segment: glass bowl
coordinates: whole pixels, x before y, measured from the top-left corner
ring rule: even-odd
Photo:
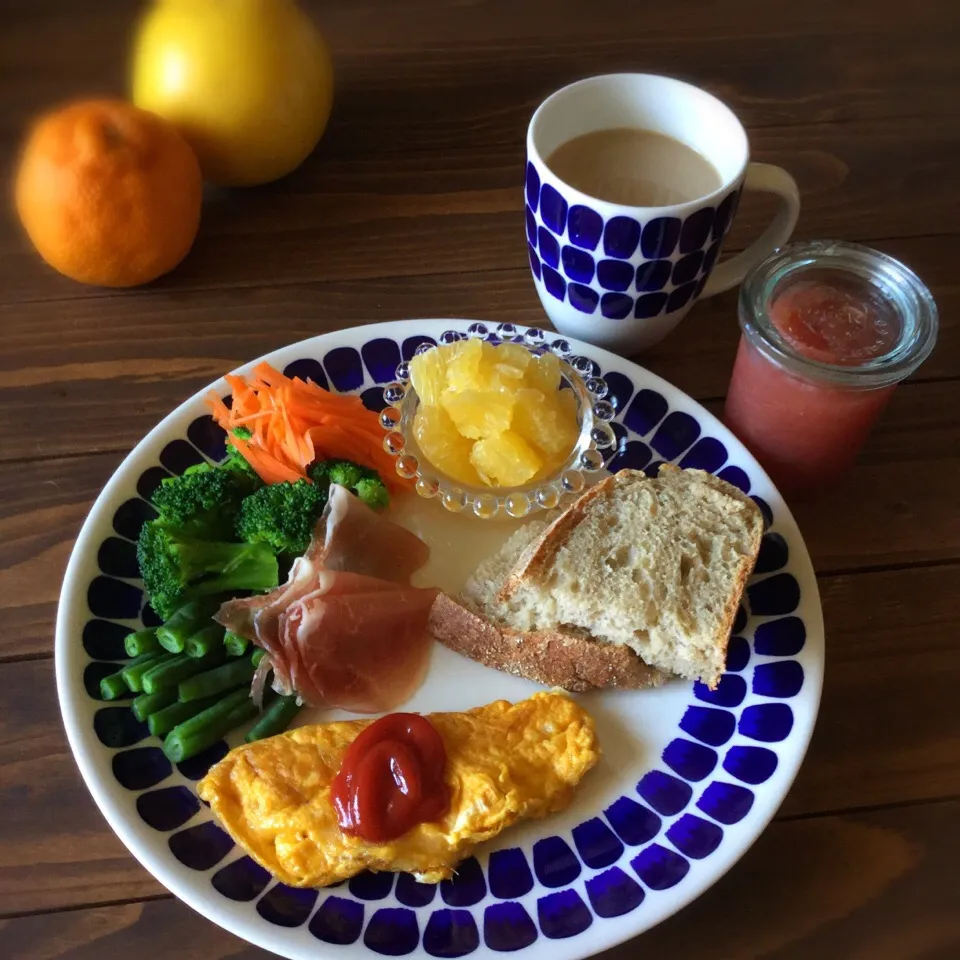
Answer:
[[[384,388],[385,407],[380,415],[381,426],[385,429],[384,448],[395,457],[396,472],[402,477],[416,480],[416,492],[424,498],[437,498],[446,509],[454,513],[469,511],[483,520],[502,517],[521,518],[538,511],[556,508],[566,496],[578,494],[602,477],[605,467],[605,454],[616,442],[610,422],[616,414],[613,406],[606,398],[608,388],[595,362],[586,357],[574,356],[568,341],[560,337],[548,341],[547,335],[538,328],[520,328],[508,323],[499,324],[493,331],[484,323],[472,323],[465,332],[450,330],[439,336],[438,345],[444,345],[470,338],[522,345],[535,355],[551,351],[560,361],[561,387],[573,390],[577,403],[578,439],[557,471],[523,485],[508,487],[472,486],[448,475],[433,465],[420,449],[412,428],[420,400],[410,380],[409,364],[405,361],[398,366],[395,380]],[[416,351],[417,356],[438,347],[423,343]]]

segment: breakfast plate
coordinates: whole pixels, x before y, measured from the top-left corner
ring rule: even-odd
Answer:
[[[453,879],[426,885],[408,874],[366,873],[322,890],[285,886],[242,852],[197,796],[197,783],[243,736],[235,732],[198,756],[173,765],[125,702],[106,704],[100,699],[100,682],[124,660],[124,636],[149,622],[134,548],[140,527],[153,514],[147,500],[162,478],[224,455],[224,433],[210,417],[203,390],[164,419],[129,455],[102,491],[81,531],[66,572],[57,621],[55,672],[69,742],[88,787],[112,828],[143,865],[167,888],[204,916],[250,942],[287,958],[398,956],[489,958],[509,951],[533,959],[572,960],[597,953],[644,932],[693,900],[723,875],[752,844],[778,809],[798,770],[815,724],[824,667],[823,622],[815,577],[802,536],[781,497],[746,449],[708,411],[666,382],[627,360],[583,343],[506,324],[481,326],[469,320],[412,320],[338,331],[285,347],[263,358],[278,369],[341,393],[357,393],[373,410],[384,408],[383,389],[420,345],[479,331],[502,342],[534,335],[580,359],[578,368],[605,381],[616,442],[604,455],[610,472],[629,467],[655,475],[662,462],[712,472],[752,497],[766,522],[759,558],[736,617],[724,674],[716,688],[677,679],[653,690],[594,690],[576,698],[594,718],[603,756],[563,812],[512,827],[461,863]],[[431,546],[430,560],[413,581],[455,593],[477,561],[506,537],[514,521],[450,514],[438,502],[410,494],[398,499],[390,514]],[[413,712],[460,711],[499,700],[519,701],[540,689],[537,684],[475,663],[438,644],[432,651],[425,681],[402,709]],[[303,710],[297,724],[349,716],[329,711]],[[223,379],[212,386],[222,397],[230,391]]]

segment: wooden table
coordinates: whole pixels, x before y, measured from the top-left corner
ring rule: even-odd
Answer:
[[[132,446],[163,414],[230,367],[289,342],[346,326],[396,318],[462,316],[544,324],[526,265],[520,190],[525,125],[538,101],[574,78],[623,68],[686,76],[725,98],[749,128],[755,158],[783,165],[795,174],[804,200],[797,236],[861,240],[908,262],[930,285],[942,311],[939,347],[913,380],[901,387],[848,482],[828,499],[796,510],[819,575],[830,645],[822,710],[809,756],[775,823],[725,879],[679,915],[607,957],[941,959],[960,955],[960,508],[960,162],[960,9],[955,0],[688,1],[682,4],[499,0],[331,0],[310,4],[332,47],[339,80],[334,118],[317,153],[288,179],[261,189],[210,196],[196,248],[178,271],[146,289],[121,293],[79,286],[49,271],[27,248],[9,214],[0,225],[0,692],[0,954],[21,960],[100,957],[209,958],[267,956],[209,923],[173,898],[135,862],[104,822],[83,785],[64,738],[53,683],[53,625],[61,578],[75,535],[96,494]],[[4,0],[0,17],[0,151],[7,170],[26,119],[37,109],[82,91],[122,92],[125,49],[137,5],[126,0]],[[733,293],[703,304],[642,363],[714,409],[722,402],[738,334]],[[754,235],[768,209],[746,200],[731,247]]]

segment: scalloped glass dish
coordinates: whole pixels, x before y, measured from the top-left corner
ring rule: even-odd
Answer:
[[[466,333],[450,330],[441,333],[437,345],[423,344],[416,349],[415,356],[467,338],[521,345],[535,355],[550,351],[560,360],[561,389],[571,389],[576,399],[579,433],[575,443],[562,463],[547,475],[518,486],[473,486],[449,475],[433,464],[420,448],[414,432],[414,422],[420,401],[411,380],[409,362],[404,361],[396,369],[396,380],[384,387],[385,407],[381,414],[381,424],[385,430],[384,448],[396,457],[396,472],[406,479],[416,479],[416,493],[427,499],[436,498],[451,513],[471,512],[481,519],[521,518],[537,511],[557,508],[565,496],[579,494],[604,474],[606,456],[616,440],[610,422],[615,416],[615,408],[606,398],[609,388],[591,359],[573,355],[569,342],[561,336],[551,339],[540,329],[528,328],[521,333],[513,324],[501,323],[492,331],[485,323],[470,324]]]

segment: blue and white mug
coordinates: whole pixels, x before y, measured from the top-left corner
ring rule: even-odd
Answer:
[[[538,293],[551,322],[562,333],[628,355],[657,343],[678,324],[697,300],[737,286],[750,269],[790,238],[799,214],[799,196],[795,180],[781,167],[749,162],[748,138],[742,124],[726,105],[703,90],[675,79],[645,74],[611,74],[576,82],[555,92],[538,107],[527,129],[526,228],[531,268]],[[558,178],[545,161],[561,144],[589,132],[631,126],[663,134],[694,148],[716,168],[723,183],[716,191],[688,202],[658,207],[633,207],[588,196]],[[720,264],[716,264],[743,189],[770,192],[781,202],[773,221],[749,248]]]

